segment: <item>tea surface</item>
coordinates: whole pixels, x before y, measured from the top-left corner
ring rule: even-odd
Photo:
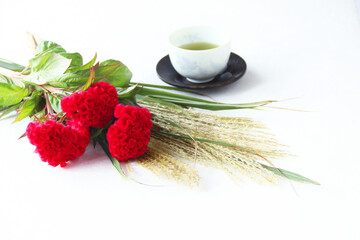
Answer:
[[[192,43],[181,45],[180,48],[190,50],[205,50],[212,49],[218,47],[218,45],[212,43],[204,42],[194,42],[196,43]]]

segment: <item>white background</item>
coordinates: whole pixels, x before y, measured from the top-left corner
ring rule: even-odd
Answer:
[[[167,54],[167,36],[173,30],[182,26],[197,24],[217,24],[229,28],[233,33],[232,51],[242,56],[248,64],[248,71],[242,79],[229,86],[205,92],[219,101],[228,102],[248,102],[258,100],[296,98],[276,104],[276,106],[311,110],[311,112],[298,112],[270,109],[264,111],[244,110],[221,113],[236,116],[249,116],[266,123],[281,141],[289,145],[294,157],[277,161],[275,165],[299,173],[320,182],[321,186],[293,183],[296,194],[287,180],[280,180],[279,185],[258,185],[245,179],[243,183],[235,184],[219,171],[197,166],[203,177],[199,189],[191,189],[151,177],[146,170],[135,168],[134,178],[155,184],[163,183],[164,187],[149,187],[123,180],[100,150],[88,148],[86,154],[68,168],[53,168],[40,161],[27,139],[16,140],[25,130],[29,120],[12,124],[13,116],[0,122],[0,239],[8,240],[15,239],[360,239],[360,159],[359,155],[360,117],[360,23],[355,2],[351,0],[247,0],[197,1],[193,0],[171,1],[162,0],[132,1],[10,1],[0,0],[0,56],[25,65],[31,56],[25,37],[25,31],[30,31],[39,38],[56,41],[69,51],[79,51],[88,61],[96,51],[100,60],[112,58],[121,60],[132,70],[134,81],[161,84],[154,69],[159,59]]]

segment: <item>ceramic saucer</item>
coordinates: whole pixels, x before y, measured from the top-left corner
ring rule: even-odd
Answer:
[[[182,88],[197,89],[201,89],[214,88],[222,86],[227,85],[236,81],[241,78],[244,74],[246,70],[246,62],[239,56],[233,53],[231,53],[229,60],[227,69],[223,73],[216,76],[212,81],[204,83],[194,83],[190,82],[184,77],[177,73],[173,67],[170,61],[169,55],[162,58],[158,63],[156,67],[156,70],[160,79],[165,82],[171,85]]]

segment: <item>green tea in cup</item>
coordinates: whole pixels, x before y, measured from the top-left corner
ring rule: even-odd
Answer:
[[[227,30],[222,27],[210,26],[190,26],[176,30],[169,35],[169,55],[171,63],[177,73],[178,73],[184,77],[190,82],[195,83],[204,83],[213,80],[215,76],[225,71],[228,63],[231,51],[230,52],[231,34]]]
[[[218,45],[216,44],[211,43],[207,42],[193,42],[195,43],[191,43],[185,44],[180,46],[180,48],[188,50],[205,50],[212,49],[218,47]]]

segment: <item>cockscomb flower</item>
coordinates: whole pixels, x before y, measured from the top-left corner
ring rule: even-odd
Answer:
[[[50,165],[55,167],[59,165],[62,167],[66,167],[66,162],[73,160],[82,155],[83,155],[90,139],[90,129],[77,124],[74,120],[69,120],[66,122],[66,126],[53,120],[48,120],[41,124],[39,121],[32,122],[27,126],[26,134],[31,144],[36,145],[36,151],[40,156],[42,161],[46,162]]]
[[[89,87],[86,91],[82,91],[69,96],[64,97],[61,102],[61,109],[65,112],[67,117],[72,118],[76,121],[79,121],[82,125],[86,127],[90,127],[99,128],[104,127],[112,120],[115,107],[119,102],[117,96],[117,92],[114,86],[108,83],[104,82],[98,82]]]
[[[115,109],[115,117],[118,118],[115,122],[109,129],[107,134],[107,138],[109,145],[109,150],[113,157],[114,157],[119,161],[125,161],[132,158],[136,158],[144,154],[147,148],[148,143],[150,139],[150,130],[152,126],[151,115],[149,111],[145,108],[138,107],[119,104]]]

